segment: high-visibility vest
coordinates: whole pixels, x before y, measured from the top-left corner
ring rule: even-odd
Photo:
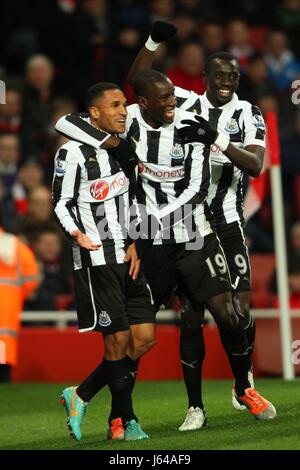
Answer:
[[[14,365],[17,363],[17,352],[18,338],[20,327],[21,314],[23,306],[24,300],[35,290],[39,283],[38,266],[33,253],[27,246],[16,237],[1,230],[0,231],[0,363]]]

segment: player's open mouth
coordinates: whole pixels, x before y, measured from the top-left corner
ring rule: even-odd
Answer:
[[[165,116],[168,118],[174,118],[175,114],[175,109],[173,108],[165,112]]]
[[[219,95],[223,97],[230,97],[231,93],[231,90],[227,89],[219,89],[218,92]]]

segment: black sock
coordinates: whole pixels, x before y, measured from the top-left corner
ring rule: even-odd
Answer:
[[[90,401],[98,391],[99,391],[107,384],[107,380],[105,368],[103,361],[77,388],[76,392],[81,399],[86,402]]]
[[[248,352],[248,344],[245,331],[239,316],[238,321],[234,328],[231,328],[229,331],[223,327],[219,326],[219,330],[222,343],[230,363],[235,380],[235,389],[238,396],[244,395],[245,389],[250,387],[250,384],[248,380],[248,372],[251,367],[251,363]]]
[[[252,356],[254,347],[256,330],[256,326],[254,317],[251,315],[250,314],[250,319],[247,325],[245,326],[244,326],[247,339],[248,343],[248,349],[249,357],[252,365]]]
[[[118,404],[119,413],[119,417],[121,417],[124,425],[129,421],[135,418],[132,405],[131,392],[131,384],[128,361],[126,357],[122,358],[124,359],[112,361],[104,360],[103,362],[105,367],[107,379],[108,386],[109,386],[114,403]]]
[[[204,409],[202,398],[202,366],[205,355],[205,346],[203,334],[203,327],[193,328],[188,328],[181,326],[180,335],[180,354],[183,374],[189,402],[189,406],[197,407]]]
[[[132,393],[135,385],[135,382],[139,364],[140,360],[140,358],[134,361],[130,357],[126,355],[125,357],[127,361],[129,368],[129,376],[131,389],[131,393]],[[112,420],[117,418],[120,417],[120,413],[117,401],[113,396],[112,398],[111,407],[111,411],[108,420],[108,421],[110,425]],[[138,422],[138,418],[135,414],[133,419],[135,419],[137,423]]]

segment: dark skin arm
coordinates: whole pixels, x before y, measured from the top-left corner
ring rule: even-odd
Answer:
[[[120,142],[120,139],[117,137],[113,135],[111,135],[102,145],[101,143],[101,148],[105,150],[108,150],[114,148],[118,146]]]
[[[152,68],[153,63],[154,59],[155,51],[151,51],[149,50],[145,47],[143,47],[138,54],[130,68],[127,79],[130,84],[132,84],[136,77],[139,73],[144,71],[151,70]]]
[[[265,150],[263,147],[256,145],[248,145],[243,149],[237,147],[230,143],[228,147],[224,153],[232,162],[237,167],[252,177],[256,177],[260,174],[263,164],[264,154]]]

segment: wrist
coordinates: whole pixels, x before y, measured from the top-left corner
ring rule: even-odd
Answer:
[[[222,152],[226,151],[228,147],[230,142],[230,138],[228,135],[219,133],[215,141],[214,140],[214,145],[216,145]]]
[[[155,52],[157,50],[161,43],[153,41],[153,40],[150,35],[145,44],[145,48],[152,52]]]

